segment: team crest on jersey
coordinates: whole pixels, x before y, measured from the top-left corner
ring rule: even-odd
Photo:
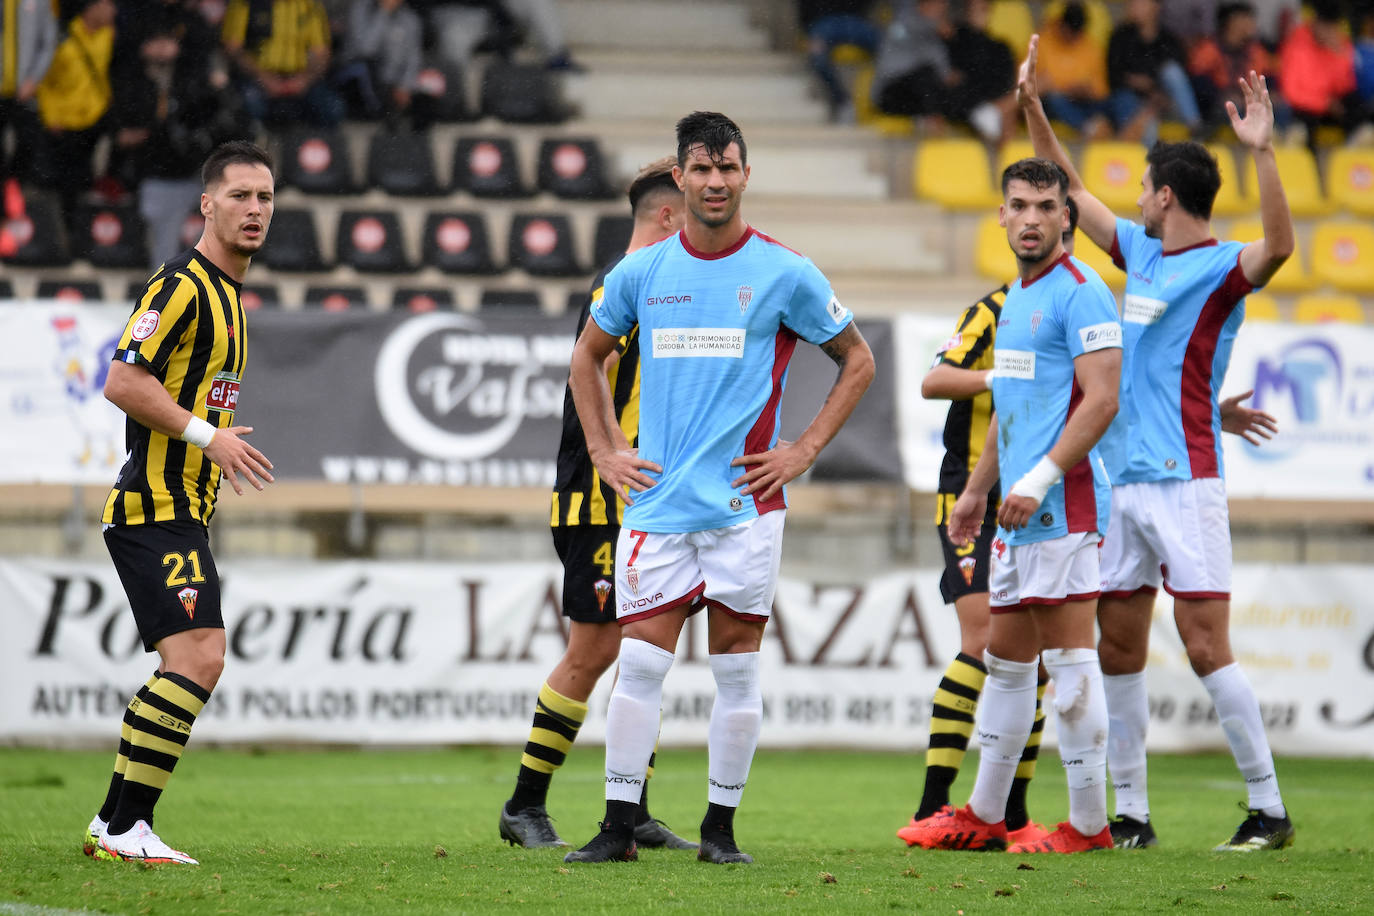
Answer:
[[[177,596],[189,618],[194,619],[195,612],[198,594],[198,589],[187,587],[178,592]]]
[[[599,579],[594,583],[593,587],[597,602],[599,611],[604,612],[604,607],[613,587],[611,583],[605,579]]]
[[[746,312],[753,298],[753,291],[751,286],[747,285],[741,285],[737,291],[737,297],[741,314]]]
[[[138,341],[146,340],[155,333],[159,325],[159,313],[155,311],[146,311],[135,321],[130,331],[131,338]]]
[[[633,593],[638,594],[638,589],[640,578],[640,574],[638,568],[632,565],[627,565],[625,574],[626,582]]]
[[[962,558],[959,562],[959,568],[966,585],[971,585],[976,568],[977,562],[975,558],[970,556]]]
[[[1043,312],[1040,310],[1035,310],[1030,317],[1030,324],[1032,336],[1036,335],[1043,319]]]

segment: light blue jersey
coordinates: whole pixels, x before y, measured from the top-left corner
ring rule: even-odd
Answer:
[[[729,464],[739,456],[767,451],[777,440],[780,406],[789,361],[798,338],[819,345],[838,335],[852,320],[852,313],[837,301],[826,278],[811,261],[749,227],[739,242],[725,251],[705,255],[690,248],[683,233],[628,255],[606,278],[602,297],[592,302],[591,318],[607,333],[622,337],[637,323],[640,327],[641,373],[638,456],[661,465],[663,472],[654,486],[634,496],[634,504],[625,510],[625,528],[658,533],[683,533],[731,526],[787,505],[783,490],[767,502],[730,486],[746,469]]]
[[[1084,264],[1066,254],[1028,283],[1018,280],[1008,291],[999,321],[995,347],[995,369],[992,391],[999,426],[998,451],[1000,477],[1007,489],[1030,470],[1054,447],[1083,394],[1076,381],[1073,360],[1086,353],[1121,346],[1121,332],[1114,297],[1099,276]],[[1028,544],[1080,532],[1106,532],[1110,503],[1110,479],[1095,447],[1081,462],[1067,470],[1062,480],[1051,488],[1026,527],[1012,531],[999,527],[998,537],[1010,545]]]
[[[1238,265],[1243,243],[1211,240],[1179,251],[1164,252],[1161,241],[1147,236],[1142,226],[1119,218],[1111,258],[1128,274],[1122,316],[1124,344],[1120,422],[1125,424],[1120,468],[1111,468],[1114,483],[1223,477],[1219,395],[1236,335],[1244,317],[1244,298],[1253,288]]]

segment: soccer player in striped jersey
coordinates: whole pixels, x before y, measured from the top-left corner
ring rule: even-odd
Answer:
[[[1147,808],[1145,739],[1149,718],[1144,672],[1155,596],[1161,584],[1174,598],[1174,618],[1193,669],[1208,692],[1247,790],[1246,818],[1217,851],[1281,849],[1293,843],[1294,828],[1284,804],[1256,696],[1234,656],[1229,640],[1231,546],[1220,437],[1225,421],[1218,397],[1249,292],[1266,284],[1295,250],[1294,232],[1273,149],[1273,107],[1265,79],[1253,71],[1240,84],[1245,112],[1229,101],[1226,106],[1235,137],[1250,150],[1254,162],[1264,237],[1248,244],[1214,239],[1209,219],[1221,179],[1215,158],[1198,142],[1158,143],[1149,153],[1138,204],[1143,225],[1116,216],[1085,188],[1056,138],[1038,97],[1035,77],[1036,37],[1032,37],[1017,88],[1035,150],[1066,167],[1081,214],[1081,228],[1127,275],[1123,317],[1122,413],[1111,433],[1112,519],[1102,547],[1103,591],[1099,614],[1101,660],[1110,710],[1109,765],[1117,799],[1113,833],[1119,847],[1149,846],[1157,841]]]
[[[195,859],[167,845],[153,831],[153,810],[223,669],[226,646],[218,577],[206,532],[224,478],[241,495],[240,475],[259,491],[272,479],[270,461],[243,439],[253,428],[234,424],[246,354],[245,316],[239,298],[245,273],[268,233],[274,205],[274,183],[269,156],[253,144],[235,140],[212,151],[202,168],[204,232],[195,246],[160,267],[147,283],[121,336],[104,389],[106,397],[127,414],[126,439],[129,453],[102,514],[104,538],[128,598],[146,650],[160,654],[159,668],[127,706],[108,796],[87,830],[85,850],[98,858],[198,865]]]
[[[540,689],[532,725],[511,798],[503,804],[499,820],[500,836],[511,844],[529,847],[566,846],[555,830],[545,807],[552,776],[562,764],[587,714],[587,700],[599,679],[616,660],[620,641],[614,585],[614,552],[625,507],[625,499],[599,476],[588,455],[586,441],[569,386],[566,392],[550,521],[555,548],[564,567],[563,614],[571,619],[568,645],[561,659]],[[684,224],[683,196],[673,177],[674,156],[653,162],[638,174],[627,191],[634,223],[626,254],[674,235]],[[604,365],[615,417],[608,424],[621,448],[632,448],[638,437],[640,343],[637,326],[619,339]],[[677,836],[648,813],[647,778],[636,815],[635,838],[638,846],[695,849],[697,845]],[[626,255],[621,255],[600,270],[576,324],[579,336],[589,319],[591,302],[602,293],[606,276]]]

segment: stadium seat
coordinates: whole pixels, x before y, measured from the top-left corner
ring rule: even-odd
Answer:
[[[1109,45],[1111,33],[1115,24],[1112,14],[1107,5],[1100,0],[1082,0],[1086,19],[1085,32],[1097,41],[1098,45],[1105,50]],[[1066,5],[1065,0],[1054,0],[1042,9],[1041,28],[1047,28],[1062,17],[1063,10]],[[1023,44],[1018,48],[1013,49],[1016,60],[1021,61],[1025,56],[1028,44]]]
[[[1081,233],[1078,232],[1074,249],[1074,256],[1098,273],[1113,291],[1120,292],[1125,288],[1126,275],[1112,261],[1109,255]]]
[[[914,134],[914,120],[908,116],[887,115],[874,106],[871,96],[871,91],[874,69],[872,65],[864,65],[856,71],[851,89],[851,97],[855,107],[856,122],[884,136],[897,137],[908,137]]]
[[[1012,51],[1013,59],[1019,61],[1025,56],[1030,36],[1035,32],[1034,17],[1026,0],[992,0],[990,5],[986,30],[988,34],[1006,44]]]
[[[1338,322],[1353,323],[1362,323],[1366,320],[1363,308],[1360,301],[1356,296],[1347,294],[1332,295],[1315,294],[1299,297],[1294,304],[1294,320],[1301,323]]]
[[[281,208],[274,213],[266,241],[255,260],[274,271],[301,272],[315,272],[329,269],[321,254],[312,210],[300,208]]]
[[[568,313],[576,315],[579,314],[584,304],[586,304],[589,297],[589,290],[585,290],[574,288],[568,291],[565,303],[565,309]]]
[[[488,66],[483,75],[481,97],[483,114],[508,123],[533,123],[548,124],[559,123],[567,119],[569,112],[560,97],[559,89],[555,76],[541,64],[520,64],[496,61]]]
[[[241,305],[247,311],[256,311],[260,309],[269,309],[281,307],[281,296],[277,286],[269,284],[255,284],[244,286],[241,291],[240,298]]]
[[[998,282],[1005,282],[1017,274],[1015,260],[1007,242],[1006,229],[999,225],[997,216],[984,216],[979,222],[975,256],[975,267],[979,274],[988,279]]]
[[[585,273],[575,259],[571,225],[567,215],[551,213],[527,213],[514,216],[510,226],[508,248],[510,266],[538,276],[571,276]]]
[[[1009,165],[1024,158],[1034,157],[1035,153],[1031,141],[1023,139],[1012,139],[1003,144],[998,154],[995,172],[992,176],[992,187],[1001,199],[1001,175]]]
[[[74,218],[75,228],[72,243],[73,254],[88,261],[94,266],[104,268],[146,268],[148,256],[145,244],[143,221],[133,203],[121,205],[79,207]]]
[[[542,301],[538,291],[530,289],[507,289],[493,288],[483,290],[479,300],[479,305],[481,309],[518,310],[525,311],[542,309]]]
[[[392,308],[416,313],[433,311],[439,309],[452,309],[456,305],[451,289],[434,287],[417,288],[413,287],[398,287],[393,291]]]
[[[1255,292],[1248,295],[1245,300],[1245,321],[1276,322],[1282,320],[1278,303],[1273,296],[1263,292]]]
[[[593,251],[594,267],[598,270],[626,252],[633,230],[634,221],[632,216],[617,214],[603,214],[598,218],[595,228]]]
[[[8,214],[0,230],[0,255],[7,264],[28,267],[66,266],[71,263],[70,247],[60,208],[56,197],[46,192],[30,192],[23,196],[23,212]]]
[[[1235,216],[1257,212],[1258,206],[1256,199],[1241,185],[1235,157],[1230,147],[1223,144],[1207,144],[1207,148],[1216,158],[1221,178],[1221,184],[1213,204],[1213,216]]]
[[[530,196],[531,192],[521,177],[520,165],[510,138],[494,136],[461,137],[455,145],[451,186],[455,190],[462,190],[480,198],[517,198]]]
[[[15,292],[12,284],[8,279],[0,278],[0,300],[11,300],[15,298]]]
[[[968,210],[985,210],[996,205],[1002,199],[993,189],[989,180],[990,163],[987,151],[981,141],[969,138],[944,138],[926,140],[921,143],[915,154],[913,166],[913,188],[918,199],[931,201],[950,208]]]
[[[1297,217],[1308,217],[1323,216],[1332,212],[1333,207],[1322,191],[1317,164],[1310,150],[1304,146],[1275,146],[1274,151],[1279,173],[1291,213]],[[1252,197],[1258,202],[1257,181],[1253,157],[1247,154],[1246,159],[1247,188],[1252,189]]]
[[[390,195],[407,196],[429,196],[444,193],[436,177],[435,162],[428,134],[393,130],[383,126],[370,140],[367,171],[369,185],[381,189]]]
[[[411,269],[406,256],[400,222],[396,213],[383,210],[345,210],[340,212],[336,237],[337,262],[364,272],[403,272]]]
[[[367,306],[367,295],[363,288],[355,286],[322,285],[308,287],[305,292],[304,305],[310,308],[317,308],[327,311],[344,311],[354,308]]]
[[[1313,277],[1305,268],[1301,239],[1296,241],[1294,253],[1265,287],[1266,291],[1276,293],[1298,293],[1310,291],[1315,288],[1316,283]],[[1247,243],[1262,238],[1264,233],[1262,223],[1258,220],[1241,220],[1231,224],[1228,238]]]
[[[339,132],[327,129],[297,128],[287,132],[282,142],[279,184],[296,188],[307,193],[338,195],[350,194],[356,191],[347,143]]]
[[[95,280],[67,280],[66,279],[42,279],[37,285],[34,298],[43,299],[53,299],[71,302],[99,302],[103,300],[101,284]]]
[[[1138,212],[1137,204],[1142,190],[1141,181],[1144,175],[1146,150],[1141,144],[1117,141],[1089,141],[1084,146],[1079,172],[1086,189],[1119,215],[1130,215]]]
[[[539,190],[549,192],[560,198],[586,200],[605,199],[616,195],[606,178],[604,162],[598,142],[593,138],[547,138],[541,142],[538,159],[537,184]]]
[[[1313,232],[1311,244],[1312,272],[1317,282],[1324,282],[1342,291],[1366,294],[1374,293],[1374,227],[1366,220],[1326,220],[1317,224]]]
[[[475,116],[467,101],[466,83],[462,68],[438,60],[425,63],[417,75],[415,91],[432,97],[435,117],[439,122],[450,123],[472,121]]]
[[[139,279],[128,281],[125,290],[125,299],[130,303],[135,302],[141,297],[146,281]]]
[[[438,211],[427,214],[425,221],[421,248],[423,262],[447,273],[470,274],[488,274],[497,272],[491,256],[489,237],[485,218],[481,212]]]
[[[1374,217],[1374,150],[1367,147],[1341,147],[1331,151],[1326,162],[1326,180],[1331,202],[1338,208],[1353,214]]]

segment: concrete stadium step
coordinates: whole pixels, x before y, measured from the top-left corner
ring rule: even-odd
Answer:
[[[939,208],[913,203],[847,201],[823,202],[772,199],[750,200],[744,205],[744,213],[752,226],[812,259],[827,275],[871,273],[904,279],[912,286],[949,272],[945,219]]]
[[[749,4],[706,0],[689,3],[667,2],[663,0],[560,0],[559,5],[568,44],[575,49],[599,47],[614,48],[684,48],[718,50],[766,50],[770,44],[767,32],[751,23]]]

